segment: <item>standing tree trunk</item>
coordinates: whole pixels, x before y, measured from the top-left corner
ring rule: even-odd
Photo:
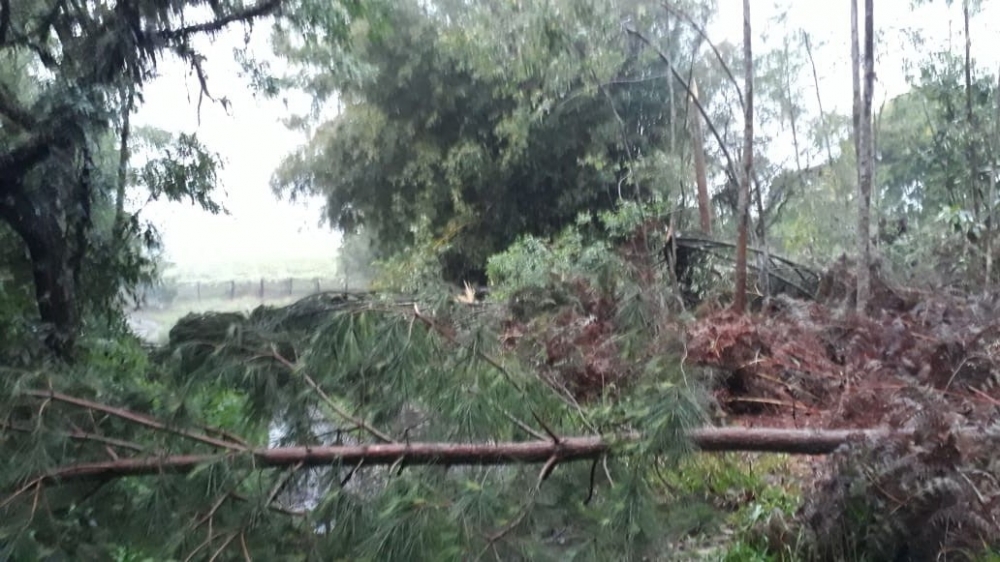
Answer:
[[[58,204],[50,205],[47,201],[56,200],[57,194],[41,194],[34,199],[23,196],[14,189],[6,190],[15,180],[0,173],[0,193],[10,193],[0,204],[0,220],[6,221],[25,243],[31,260],[39,317],[47,327],[46,344],[62,358],[70,358],[75,344],[75,336],[78,325],[77,303],[75,297],[76,282],[71,237],[65,225],[67,213],[61,211]],[[11,182],[4,186],[5,180]]]
[[[972,36],[969,31],[969,0],[962,0],[962,17],[965,28],[965,119],[966,123],[965,142],[965,151],[966,165],[969,169],[969,188],[972,192],[972,210],[977,222],[983,220],[983,193],[979,185],[979,155],[976,150],[976,143],[979,139],[979,127],[976,121],[976,116],[972,109]],[[989,279],[992,267],[988,254],[986,260],[986,278],[983,283],[984,288],[989,286]],[[993,199],[985,203],[987,211],[992,208]],[[984,246],[984,253],[989,253],[992,249]]]
[[[852,0],[852,50],[854,73],[854,88],[855,144],[857,155],[858,179],[858,227],[857,238],[858,254],[856,311],[862,315],[866,314],[871,291],[871,278],[870,209],[873,179],[872,126],[871,106],[873,94],[874,74],[873,0],[865,0],[864,85],[860,84],[860,59],[857,24],[857,0]]]
[[[990,155],[990,176],[988,202],[986,208],[987,216],[985,234],[986,271],[984,287],[986,291],[990,291],[992,287],[993,269],[993,243],[995,228],[994,208],[997,195],[997,176],[998,172],[995,155],[1000,148],[1000,72],[998,72],[997,89],[994,94],[996,98],[995,102],[992,134],[993,150]]]
[[[975,145],[974,133],[977,129],[973,109],[973,100],[971,70],[971,38],[969,25],[970,21],[970,11],[969,0],[963,0],[962,4],[964,25],[965,44],[964,79],[967,129],[966,140],[967,164],[970,176],[970,186],[972,190],[974,215],[977,221],[982,218],[982,201],[981,192],[978,185],[978,174],[979,170]]]
[[[744,18],[744,69],[745,91],[744,117],[743,169],[738,198],[738,235],[736,257],[736,283],[733,308],[738,314],[744,313],[746,308],[747,284],[747,255],[749,208],[749,196],[753,157],[753,72],[752,41],[750,15],[750,0],[743,0]]]
[[[707,184],[706,160],[704,146],[704,139],[700,115],[695,108],[694,112],[689,110],[696,179],[701,230],[706,234],[712,234],[712,213]],[[698,103],[698,89],[696,80],[692,77],[691,84],[692,93],[690,97],[691,105]]]

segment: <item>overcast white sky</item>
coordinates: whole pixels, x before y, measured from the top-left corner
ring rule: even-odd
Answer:
[[[202,107],[199,126],[197,108],[198,83],[181,65],[169,61],[161,66],[161,77],[146,90],[146,103],[140,110],[135,121],[174,131],[196,132],[205,144],[223,156],[225,167],[221,174],[222,200],[232,216],[213,216],[181,204],[158,204],[147,207],[144,214],[162,229],[169,259],[189,270],[210,269],[231,262],[316,258],[334,260],[340,236],[318,225],[323,201],[315,200],[297,204],[276,200],[269,188],[269,178],[281,159],[306,140],[303,134],[287,130],[279,120],[290,112],[281,100],[256,100],[233,58],[233,48],[243,42],[242,28],[223,34],[206,50],[211,93],[217,97],[227,97],[231,103],[230,114],[206,99]],[[850,112],[851,84],[849,69],[849,1],[764,2],[759,0],[752,3],[755,50],[763,53],[768,42],[779,44],[786,31],[804,28],[814,38],[825,109]],[[876,107],[887,97],[904,92],[903,57],[915,54],[898,32],[905,28],[919,28],[929,35],[925,52],[930,52],[932,43],[946,42],[951,35],[955,50],[962,50],[960,1],[950,10],[941,0],[912,12],[909,0],[876,0],[875,26],[883,33],[876,47],[879,59],[875,64],[879,83],[875,98]],[[973,28],[974,53],[979,63],[996,69],[998,56],[989,45],[997,45],[997,32],[986,23],[1000,16],[996,3],[988,3]],[[742,41],[742,2],[719,0],[720,14],[709,30],[715,41]],[[257,26],[255,42],[258,54],[266,54],[267,26]],[[772,23],[771,19],[789,5],[787,29]],[[310,101],[301,97],[289,102],[293,108],[304,109]],[[805,84],[811,88],[811,77],[804,76]]]

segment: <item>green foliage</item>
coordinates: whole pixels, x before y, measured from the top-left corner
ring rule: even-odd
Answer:
[[[620,262],[612,252],[609,242],[600,240],[584,244],[584,235],[577,227],[568,227],[549,245],[540,239],[529,235],[512,244],[506,251],[493,256],[488,260],[487,271],[491,284],[497,287],[496,298],[504,299],[516,292],[526,289],[546,287],[553,283],[564,283],[574,274],[583,272],[595,282],[607,277],[609,269],[619,266]],[[578,226],[587,226],[591,222],[585,214],[578,219]]]
[[[356,56],[375,69],[361,81],[342,86],[343,114],[318,128],[310,144],[286,160],[272,182],[276,191],[289,194],[318,193],[327,197],[327,216],[332,226],[351,232],[362,225],[377,238],[380,256],[409,252],[425,236],[443,247],[436,249],[447,280],[482,280],[487,258],[525,234],[546,238],[573,224],[579,212],[611,209],[622,199],[640,199],[671,192],[673,174],[664,174],[661,141],[684,126],[663,110],[671,90],[649,76],[661,74],[658,62],[622,35],[616,21],[633,7],[616,8],[609,2],[556,2],[521,9],[516,3],[442,3],[427,11],[414,2],[398,2],[384,15],[391,31],[358,40]]]
[[[579,403],[566,395],[516,355],[504,351],[496,327],[501,318],[449,302],[423,302],[416,317],[412,303],[325,294],[279,309],[259,308],[252,313],[189,316],[173,328],[168,346],[149,357],[137,342],[120,339],[84,341],[87,352],[76,369],[7,376],[2,396],[18,427],[35,427],[34,432],[6,432],[0,486],[9,489],[42,470],[66,463],[105,459],[105,447],[94,436],[109,439],[126,455],[125,443],[174,454],[212,450],[203,443],[166,430],[155,430],[112,415],[89,420],[87,409],[57,401],[51,408],[35,409],[41,402],[20,393],[44,383],[89,400],[138,411],[178,428],[214,427],[210,436],[237,435],[254,445],[364,443],[373,437],[358,422],[399,439],[455,442],[534,439],[522,428],[543,426],[563,436],[600,426],[611,432],[641,427],[652,437],[594,475],[587,463],[561,464],[541,483],[537,467],[359,469],[349,466],[309,469],[266,470],[235,456],[201,466],[188,474],[115,479],[99,487],[54,485],[16,495],[3,505],[3,555],[39,556],[41,552],[88,558],[184,558],[201,547],[239,557],[242,542],[225,547],[227,538],[238,537],[255,558],[302,559],[307,555],[327,559],[459,559],[494,550],[504,559],[564,559],[574,553],[579,559],[637,559],[663,549],[672,536],[663,527],[673,510],[658,498],[646,466],[665,456],[682,455],[681,434],[700,420],[700,405],[660,372],[649,370],[615,391],[624,398],[609,409],[603,402]],[[268,509],[276,489],[283,507],[316,506],[302,518]],[[73,507],[31,514],[32,493],[46,502]],[[56,429],[76,422],[90,438],[77,439]],[[204,546],[208,512],[215,538]],[[587,482],[592,482],[591,499],[585,503]]]

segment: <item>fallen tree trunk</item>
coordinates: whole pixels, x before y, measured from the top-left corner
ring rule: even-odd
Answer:
[[[77,464],[52,470],[32,480],[27,486],[50,482],[55,483],[93,479],[105,479],[171,473],[187,473],[204,464],[248,458],[255,467],[284,467],[338,465],[439,465],[444,466],[540,463],[555,464],[563,462],[597,458],[612,453],[616,445],[638,442],[640,436],[635,433],[609,439],[598,437],[571,437],[558,440],[494,443],[399,443],[346,446],[296,447],[272,448],[243,452],[197,455],[156,456]],[[831,453],[849,440],[888,434],[881,430],[813,430],[759,429],[728,427],[697,429],[688,434],[693,446],[700,450],[713,452],[736,451],[818,455]]]

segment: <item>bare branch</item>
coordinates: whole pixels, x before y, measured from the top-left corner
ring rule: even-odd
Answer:
[[[24,393],[32,397],[56,401],[108,414],[150,428],[170,433],[209,445],[229,450],[244,451],[245,447],[229,441],[217,439],[212,437],[195,433],[178,428],[173,428],[163,423],[141,414],[74,397],[51,391],[28,391]]]
[[[124,448],[139,452],[145,451],[145,448],[135,443],[123,440],[110,438],[100,435],[86,432],[78,428],[74,428],[72,431],[60,434],[71,439],[82,441],[90,441],[114,447]],[[22,433],[34,433],[37,429],[6,422],[0,422],[0,429]]]
[[[281,355],[277,350],[276,346],[272,343],[271,348],[274,360],[286,368],[292,373],[301,376],[306,382],[318,395],[330,409],[343,419],[352,423],[358,428],[366,431],[381,442],[388,443],[396,443],[397,441],[390,436],[380,431],[369,424],[364,420],[352,415],[348,412],[336,404],[310,376],[299,368],[299,366],[293,363]]]
[[[690,16],[685,12],[675,7],[669,2],[664,2],[663,5],[667,11],[685,20],[711,48],[716,58],[730,81],[736,90],[741,109],[744,109],[744,96],[740,87],[731,70],[728,66],[717,47],[708,36],[706,31]]]
[[[405,458],[405,465],[470,466],[540,463],[577,461],[597,458],[614,453],[615,444],[635,442],[642,436],[632,433],[607,438],[599,437],[577,437],[563,438],[557,443],[549,439],[521,442],[467,443],[426,442],[345,446],[312,446],[260,449],[253,451],[200,455],[152,456],[72,465],[54,469],[28,481],[29,485],[19,491],[47,482],[66,482],[172,473],[185,474],[206,463],[238,459],[245,453],[253,456],[254,466],[262,468],[305,467],[363,463],[367,466],[391,466]],[[854,440],[882,436],[909,436],[912,432],[889,433],[883,430],[807,430],[724,427],[693,430],[687,434],[694,446],[705,452],[742,451],[813,455],[829,454],[841,446]]]
[[[726,145],[704,107],[697,98],[691,88],[689,83],[678,73],[672,62],[662,50],[654,44],[641,32],[631,27],[626,26],[626,32],[636,37],[655,52],[658,56],[667,66],[673,76],[684,88],[689,99],[691,99],[701,115],[710,131],[715,138],[727,162],[727,172],[732,180],[736,181],[737,176],[735,162],[731,156]]]

